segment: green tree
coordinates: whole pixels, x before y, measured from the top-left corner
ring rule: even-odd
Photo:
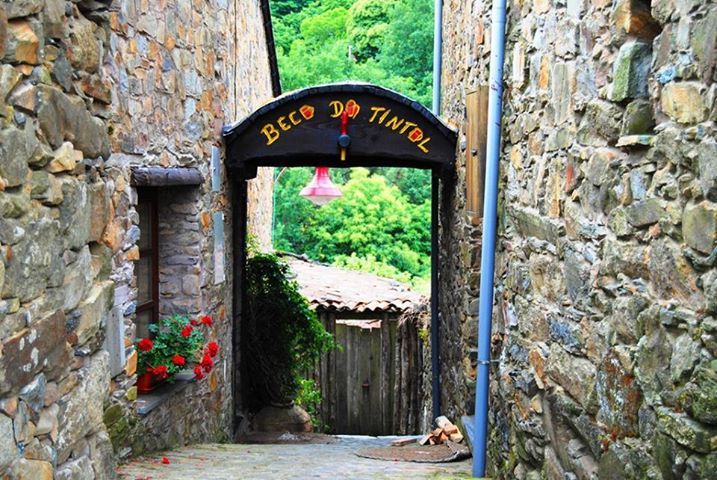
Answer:
[[[430,261],[430,172],[425,170],[380,168],[347,170],[333,169],[334,182],[342,184],[343,197],[319,209],[297,195],[313,174],[313,169],[293,168],[285,171],[276,186],[274,244],[277,249],[307,254],[311,258],[371,272],[405,281],[427,275]],[[433,11],[432,2],[419,0],[273,0],[275,36],[283,87],[288,91],[312,85],[349,80],[362,80],[395,90],[428,106],[431,100],[431,86]]]
[[[384,38],[388,28],[389,14],[399,0],[358,0],[351,7],[349,20],[346,26],[349,40],[353,48],[353,53],[358,61],[362,62],[377,56],[384,42]]]
[[[417,91],[423,94],[431,95],[433,44],[433,2],[422,0],[401,0],[390,10],[389,19],[380,52],[379,57],[382,68],[396,76],[413,79]]]
[[[285,171],[277,185],[275,209],[276,221],[274,235],[276,249],[306,254],[313,259],[351,268],[364,270],[405,281],[413,277],[420,277],[428,274],[430,247],[430,201],[414,204],[395,186],[389,184],[383,176],[371,174],[368,169],[356,168],[350,170],[350,178],[341,187],[343,196],[320,208],[316,207],[298,195],[301,189],[311,179],[312,171],[306,168],[293,168]],[[339,177],[334,174],[334,180],[341,184]],[[337,169],[332,173],[343,173]]]

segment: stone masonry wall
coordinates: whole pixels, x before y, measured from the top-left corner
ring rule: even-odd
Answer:
[[[114,286],[110,279],[111,251],[102,238],[110,209],[110,187],[103,181],[103,159],[109,158],[110,143],[107,120],[96,113],[88,89],[99,68],[105,21],[81,4],[62,1],[21,0],[0,2],[0,202],[0,473],[3,478],[77,478],[81,473],[87,478],[113,478],[112,447],[101,417],[109,383],[108,353],[102,350],[104,327],[110,315]]]
[[[491,368],[490,463],[493,476],[500,478],[709,478],[717,465],[717,268],[717,162],[715,62],[717,58],[717,6],[712,0],[509,0],[499,212],[499,230],[493,333],[493,358],[499,362]],[[465,121],[465,92],[487,83],[490,48],[490,2],[478,0],[445,0],[444,115],[457,124]],[[458,327],[466,316],[465,307],[475,300],[465,266],[474,265],[476,253],[464,245],[476,232],[464,219],[461,204],[465,188],[461,174],[463,152],[459,152],[454,207],[444,212],[443,250],[454,260],[441,273],[455,288],[444,304],[444,322]],[[443,378],[451,408],[459,413],[472,410],[471,376],[454,387]],[[460,339],[446,335],[442,353],[461,344],[474,345],[475,321]],[[443,370],[459,371],[461,365],[455,357]],[[470,350],[463,349],[464,365],[470,365]]]
[[[123,456],[190,442],[223,440],[231,437],[233,420],[231,334],[232,277],[231,202],[232,188],[223,166],[222,126],[242,118],[272,97],[268,60],[259,1],[219,0],[149,2],[145,0],[126,0],[114,3],[109,18],[111,28],[106,70],[115,88],[111,113],[113,154],[107,164],[115,181],[128,185],[117,199],[113,224],[116,237],[113,278],[124,295],[115,295],[115,304],[123,310],[128,346],[134,341],[133,328],[136,288],[132,265],[137,241],[136,190],[129,186],[132,166],[192,167],[200,170],[205,182],[199,187],[168,188],[160,191],[160,315],[179,313],[190,315],[209,314],[216,320],[209,337],[222,347],[217,367],[203,382],[194,382],[143,417],[134,414],[136,353],[129,347],[127,369],[113,380],[112,398],[105,416],[115,449]],[[221,214],[224,218],[224,280],[216,278],[214,224]],[[256,210],[264,209],[260,192],[270,185],[270,178],[252,181],[253,197],[249,204],[249,217],[254,219]],[[219,185],[213,185],[211,156],[219,156]]]
[[[271,97],[270,77],[259,1],[229,0],[1,0],[0,5],[0,323],[0,477],[42,479],[113,478],[115,457],[191,441],[219,440],[231,434],[231,212],[227,209],[232,189],[222,166],[221,126],[241,118]],[[139,221],[135,210],[137,191],[131,184],[132,167],[151,166],[199,168],[205,182],[188,194],[177,189],[169,208],[189,209],[182,225],[164,225],[164,234],[176,235],[166,248],[196,247],[194,269],[182,273],[181,293],[191,300],[186,313],[210,314],[216,321],[210,335],[222,348],[217,367],[205,381],[194,382],[143,418],[135,412],[136,353],[133,348],[136,287],[134,264],[138,257]],[[220,219],[223,213],[225,276],[215,278],[215,257],[214,219]],[[210,158],[219,156],[219,183],[213,188]],[[258,193],[270,183],[270,176],[254,188]],[[258,208],[252,200],[250,215]]]

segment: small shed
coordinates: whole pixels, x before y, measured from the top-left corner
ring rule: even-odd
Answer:
[[[329,433],[375,435],[410,434],[417,433],[422,402],[423,342],[419,333],[418,317],[420,312],[426,313],[427,299],[399,282],[367,273],[348,270],[313,262],[287,255],[285,259],[294,273],[301,292],[309,301],[327,330],[333,335],[340,347],[323,356],[316,369],[308,375],[316,380],[321,389],[322,401],[319,415],[321,422]]]

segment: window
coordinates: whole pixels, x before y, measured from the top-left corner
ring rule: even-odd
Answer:
[[[159,269],[158,213],[157,188],[139,189],[137,211],[139,218],[140,238],[138,243],[140,259],[135,263],[135,274],[137,281],[136,338],[152,337],[147,326],[158,321],[159,315]]]

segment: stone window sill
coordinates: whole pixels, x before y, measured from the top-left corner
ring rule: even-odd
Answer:
[[[150,393],[138,395],[136,402],[137,411],[140,416],[145,416],[158,407],[166,401],[182,391],[191,384],[195,382],[195,378],[193,372],[181,372],[176,375],[173,383],[167,383],[157,388]]]

